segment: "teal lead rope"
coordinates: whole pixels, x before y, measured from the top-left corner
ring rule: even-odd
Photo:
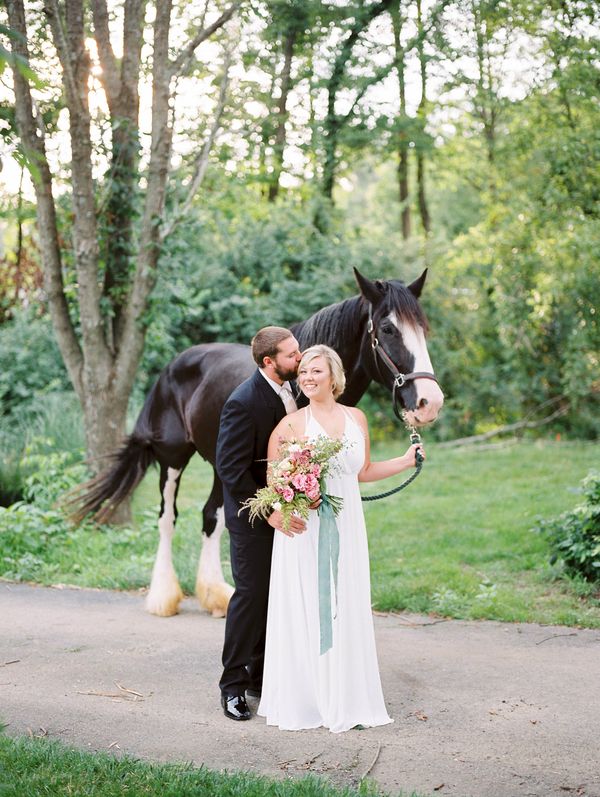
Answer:
[[[320,519],[318,549],[319,610],[320,628],[320,655],[326,653],[332,646],[332,622],[337,610],[335,607],[332,611],[332,578],[333,584],[334,601],[337,607],[337,591],[339,548],[339,535],[333,507],[327,496],[322,495],[322,501],[318,511]]]
[[[415,480],[422,470],[423,462],[423,457],[421,451],[417,449],[416,456],[416,464],[414,473],[400,485],[386,492],[369,496],[361,496],[361,500],[364,502],[382,499],[390,496],[404,489]],[[420,435],[413,429],[410,438],[411,444],[420,444],[421,440]]]

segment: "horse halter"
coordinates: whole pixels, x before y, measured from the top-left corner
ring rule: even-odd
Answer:
[[[381,371],[379,365],[378,356],[391,373],[393,377],[393,387],[392,391],[393,407],[394,412],[397,418],[404,422],[401,412],[398,409],[398,397],[396,391],[405,386],[407,382],[422,378],[430,379],[439,384],[436,376],[430,372],[417,371],[404,374],[400,372],[395,364],[378,340],[376,336],[372,313],[372,306],[369,302],[368,321],[367,330],[370,336],[371,345],[374,355],[375,363],[381,376]]]

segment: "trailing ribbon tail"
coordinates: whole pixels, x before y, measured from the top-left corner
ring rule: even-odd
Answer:
[[[319,508],[320,525],[319,530],[318,558],[319,600],[320,641],[320,655],[326,653],[332,646],[332,621],[337,611],[337,596],[339,545],[339,532],[337,526],[334,507],[328,496],[322,494],[322,502]],[[332,576],[335,607],[332,610]]]

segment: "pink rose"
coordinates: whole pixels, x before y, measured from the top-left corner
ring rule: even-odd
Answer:
[[[294,492],[292,488],[288,487],[283,490],[282,496],[284,500],[285,501],[289,503],[290,502],[294,499]]]
[[[311,475],[318,479],[320,477],[321,473],[321,468],[320,464],[316,463],[311,466]]]
[[[309,490],[313,492],[316,489],[318,489],[318,481],[313,474],[308,474],[305,478],[305,489],[308,493]]]
[[[319,497],[320,496],[320,492],[317,485],[317,488],[315,489],[310,490],[306,489],[306,495],[308,499],[312,502],[312,501],[316,501]]]
[[[293,486],[300,491],[304,491],[306,488],[306,477],[302,474],[297,474],[293,477],[292,482]]]

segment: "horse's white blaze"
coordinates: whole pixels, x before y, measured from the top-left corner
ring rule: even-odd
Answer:
[[[235,589],[225,582],[222,570],[220,552],[220,542],[225,525],[224,520],[224,511],[221,506],[217,511],[217,519],[216,526],[210,537],[203,535],[203,541],[196,581],[196,594],[202,607],[208,611],[215,617],[225,617],[229,601]]]
[[[416,379],[414,383],[417,393],[416,410],[406,411],[405,415],[409,424],[416,426],[428,424],[436,419],[443,404],[444,395],[437,382],[430,379]],[[389,320],[400,330],[405,346],[414,357],[413,371],[420,371],[434,373],[427,347],[424,333],[420,325],[416,328],[411,324],[404,322],[399,322],[395,313],[390,313]]]
[[[182,471],[168,467],[167,478],[163,491],[164,510],[159,520],[159,545],[153,569],[152,578],[149,592],[146,599],[146,608],[150,613],[162,616],[171,616],[177,613],[180,602],[183,596],[172,562],[172,540],[175,530],[175,496],[177,479]]]

